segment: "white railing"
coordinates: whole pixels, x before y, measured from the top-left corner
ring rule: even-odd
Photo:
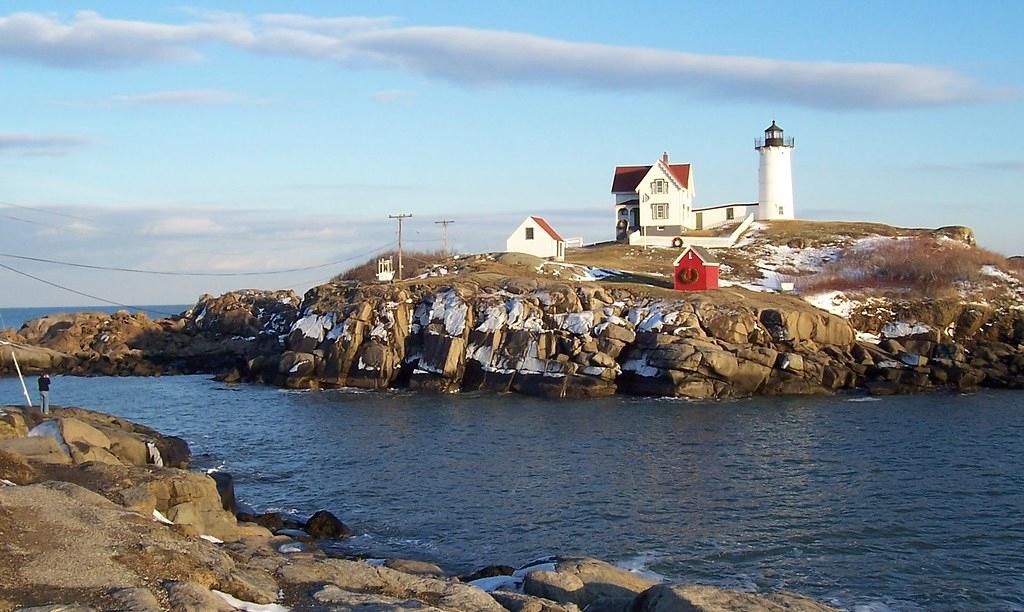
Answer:
[[[585,245],[582,237],[565,238],[564,241],[565,248],[581,248]]]
[[[736,228],[729,236],[710,237],[682,236],[683,246],[699,246],[707,248],[731,248],[754,222],[755,214],[749,214]],[[672,236],[644,236],[638,231],[629,234],[629,244],[639,246],[671,247],[674,240],[680,237]]]

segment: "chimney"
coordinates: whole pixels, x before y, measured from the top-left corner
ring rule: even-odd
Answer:
[[[669,162],[669,155],[667,151],[663,153],[662,159],[663,163],[668,164]]]

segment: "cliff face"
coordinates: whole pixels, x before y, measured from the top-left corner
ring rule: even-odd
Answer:
[[[398,386],[445,392],[476,390],[513,391],[550,397],[595,397],[621,392],[699,398],[788,393],[819,393],[855,385],[857,377],[850,367],[856,334],[846,321],[792,298],[736,290],[658,297],[623,289],[508,279],[497,283],[462,282],[358,286],[323,285],[308,292],[275,371],[274,382],[295,388],[347,386],[376,389]],[[265,363],[253,363],[250,371],[269,374]]]

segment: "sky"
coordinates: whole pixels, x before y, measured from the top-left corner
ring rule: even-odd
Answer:
[[[497,251],[526,214],[543,214],[564,236],[608,240],[615,233],[610,186],[614,165],[651,163],[667,150],[673,161],[692,163],[697,207],[757,199],[757,156],[752,143],[774,119],[796,140],[793,165],[796,215],[801,218],[870,221],[917,227],[963,224],[975,228],[981,245],[1009,255],[1023,253],[1024,133],[1024,3],[1018,2],[570,2],[227,2],[185,6],[179,2],[3,2],[0,11],[0,307],[101,304],[45,282],[124,304],[192,304],[200,294],[249,287],[306,289],[394,244],[396,225],[387,215],[407,212],[406,247],[427,250],[441,247],[438,220],[449,218],[452,247],[462,252]],[[90,270],[21,259],[9,255],[102,266],[208,275],[176,276]]]

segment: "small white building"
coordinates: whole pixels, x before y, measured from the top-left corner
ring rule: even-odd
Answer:
[[[565,241],[544,218],[535,216],[531,216],[526,218],[508,238],[506,242],[506,251],[524,253],[543,258],[551,258],[557,261],[564,261]]]

